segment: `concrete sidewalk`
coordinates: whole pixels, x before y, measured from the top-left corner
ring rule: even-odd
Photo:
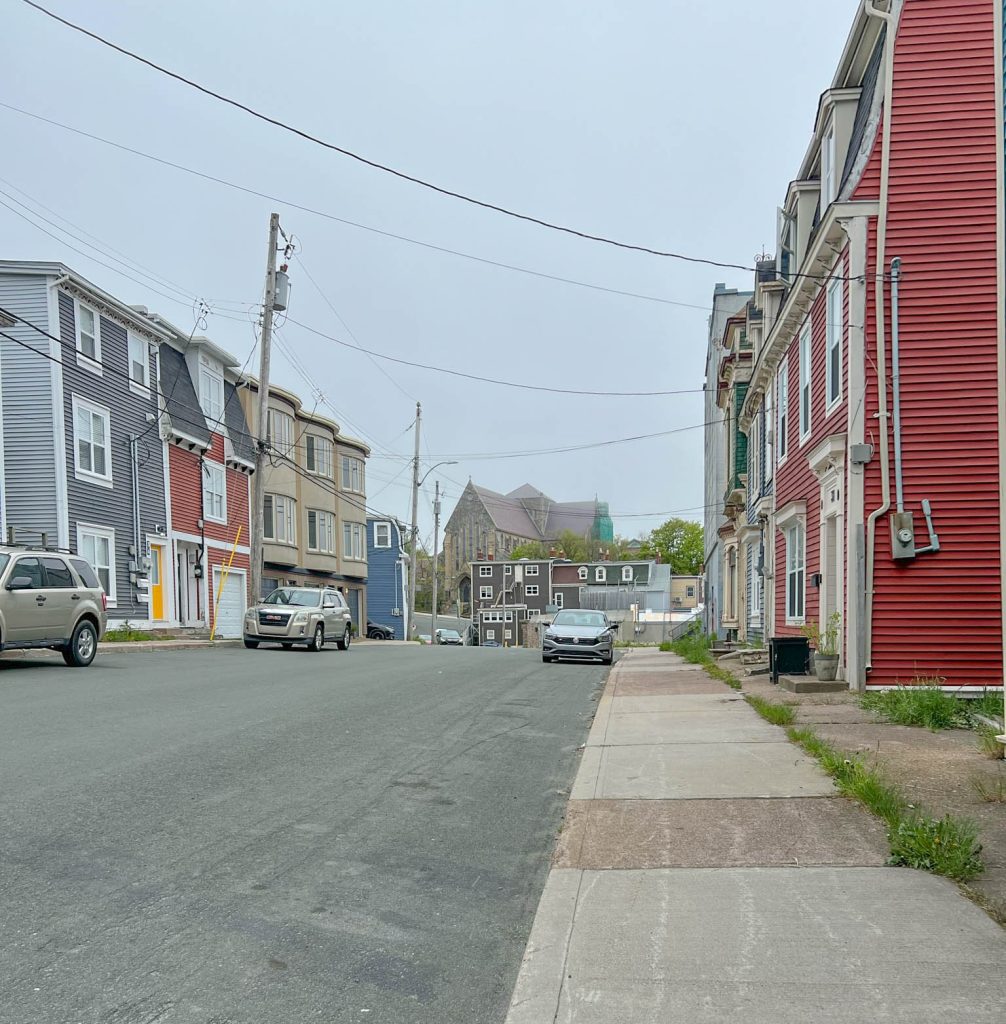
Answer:
[[[885,866],[888,850],[883,826],[859,806],[841,797],[816,763],[788,741],[783,731],[762,721],[739,695],[672,655],[634,649],[612,669],[575,782],[563,829],[513,995],[506,1024],[662,1024],[742,1020],[747,1024],[883,1021],[910,1024],[1001,1021],[1006,1010],[1006,932],[959,894],[952,882],[920,872]]]

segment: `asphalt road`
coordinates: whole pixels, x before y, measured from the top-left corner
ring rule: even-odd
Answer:
[[[0,1022],[22,1024],[297,1024],[308,1021],[410,1024],[502,1022],[527,938],[568,792],[605,674],[599,666],[543,666],[535,652],[375,645],[317,654],[262,649],[105,654],[86,672],[44,660],[0,661]]]

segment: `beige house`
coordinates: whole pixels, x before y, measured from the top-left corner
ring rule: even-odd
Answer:
[[[365,634],[367,564],[365,463],[370,449],[362,442],[340,434],[338,423],[305,408],[298,395],[271,384],[269,400],[269,455],[265,469],[265,496],[263,509],[264,543],[263,591],[267,593],[282,585],[334,586],[345,595],[358,631]],[[241,395],[247,417],[254,430],[257,425],[258,383],[252,378]]]
[[[702,576],[671,576],[671,609],[674,611],[695,609],[703,602]]]

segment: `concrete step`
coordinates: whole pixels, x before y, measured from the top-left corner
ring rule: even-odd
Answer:
[[[818,680],[815,676],[792,676],[780,675],[778,682],[781,689],[798,694],[812,694],[821,693],[844,692],[849,689],[847,682],[843,680],[827,681]]]

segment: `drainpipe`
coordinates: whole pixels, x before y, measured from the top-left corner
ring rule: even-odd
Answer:
[[[876,530],[877,522],[890,510],[890,464],[884,300],[884,270],[886,250],[894,69],[893,58],[896,26],[892,0],[888,12],[880,11],[874,5],[876,0],[866,0],[863,12],[886,23],[884,115],[882,130],[881,173],[877,237],[875,288],[876,342],[876,364],[878,392],[879,449],[882,492],[881,505],[870,514],[867,523],[865,601],[865,672],[872,669],[873,610]],[[857,680],[857,688],[862,688],[866,679]]]
[[[891,346],[894,453],[894,461],[896,496],[896,508],[898,513],[904,513],[902,450],[900,403],[899,293],[901,270],[901,257],[896,257],[891,260],[890,268],[891,286]]]

